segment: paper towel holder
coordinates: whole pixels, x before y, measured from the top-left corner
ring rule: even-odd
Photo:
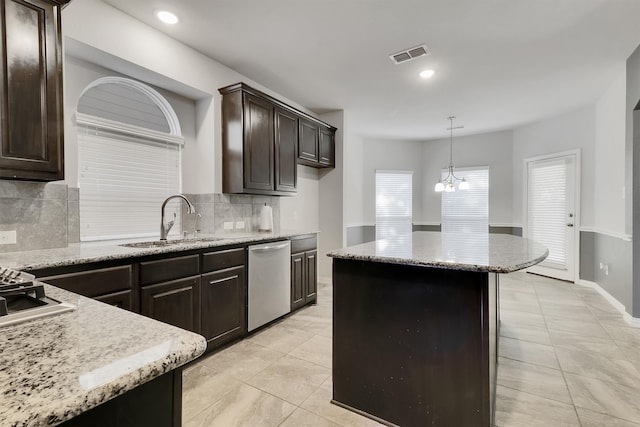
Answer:
[[[273,229],[273,217],[272,208],[265,203],[261,210],[260,217],[259,228],[258,232],[271,232]]]

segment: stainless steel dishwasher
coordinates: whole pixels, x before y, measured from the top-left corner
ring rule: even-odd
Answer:
[[[291,290],[291,246],[289,240],[248,246],[248,331],[251,331],[281,316],[290,312],[291,300],[290,294]]]

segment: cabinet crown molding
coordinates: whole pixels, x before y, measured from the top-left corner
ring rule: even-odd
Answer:
[[[224,95],[238,91],[243,91],[266,99],[283,109],[293,112],[299,116],[325,127],[335,132],[337,128],[319,119],[289,105],[281,101],[276,98],[250,86],[242,82],[219,88],[219,94]]]

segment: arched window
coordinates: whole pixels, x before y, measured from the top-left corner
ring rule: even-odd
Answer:
[[[78,150],[80,201],[80,237],[82,241],[155,236],[159,234],[160,212],[161,203],[167,196],[181,192],[181,148],[184,143],[176,114],[166,99],[154,89],[142,83],[130,79],[118,77],[104,77],[93,82],[85,88],[78,102],[76,117],[78,128]],[[176,223],[172,230],[174,236],[179,232],[180,206],[175,204]],[[169,209],[167,213],[169,220],[173,217]]]

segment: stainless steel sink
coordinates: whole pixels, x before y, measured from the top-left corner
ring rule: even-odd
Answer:
[[[171,240],[158,240],[154,241],[140,242],[123,244],[119,245],[125,247],[138,248],[145,248],[166,247],[189,244],[203,242],[210,242],[224,239],[217,237],[197,237],[195,238],[191,238]]]

